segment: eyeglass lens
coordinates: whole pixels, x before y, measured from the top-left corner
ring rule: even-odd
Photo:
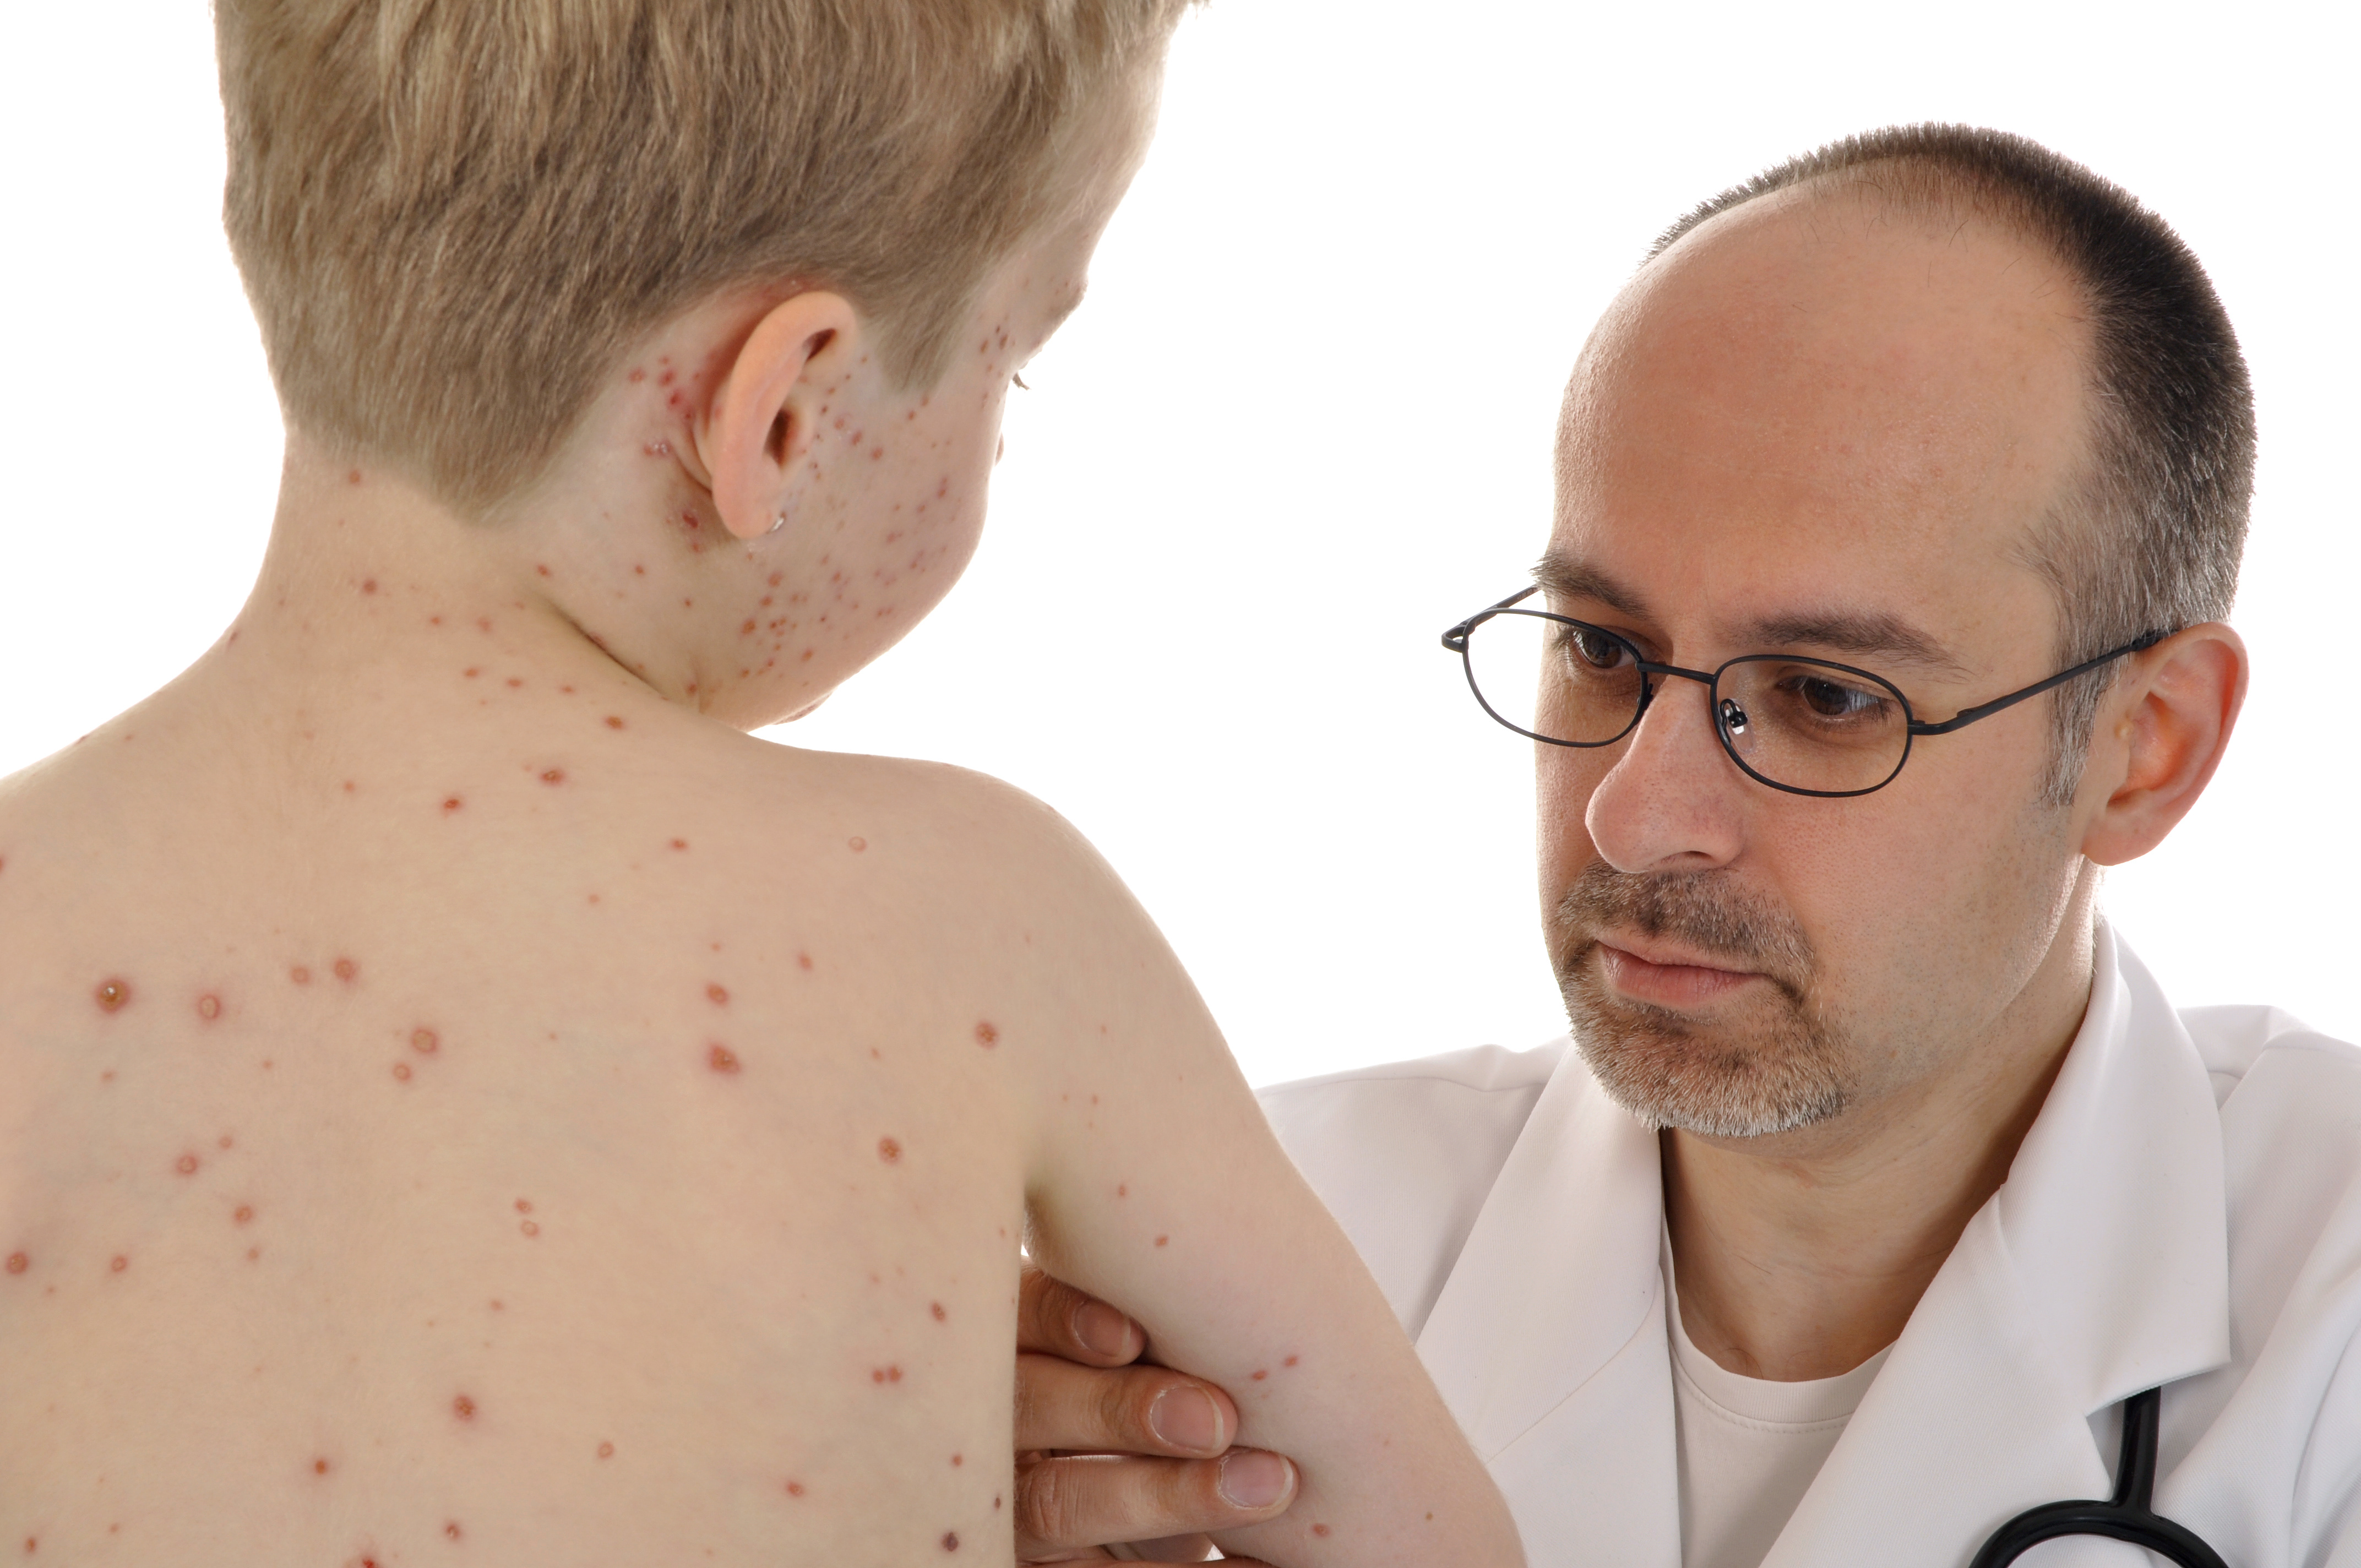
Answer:
[[[1814,793],[1842,794],[1876,788],[1893,776],[1908,752],[1908,712],[1899,692],[1876,677],[1822,662],[1784,655],[1759,655],[1737,661],[1724,669],[1712,694],[1713,718],[1727,747],[1747,768],[1769,783]],[[1679,677],[1643,676],[1631,644],[1598,629],[1510,609],[1489,616],[1468,635],[1468,667],[1480,698],[1496,718],[1535,738],[1580,746],[1608,745],[1631,731],[1641,716],[1650,682],[1678,688],[1694,684]]]

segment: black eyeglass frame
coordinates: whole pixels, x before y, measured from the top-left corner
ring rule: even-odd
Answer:
[[[1656,694],[1653,676],[1675,676],[1706,685],[1713,729],[1726,753],[1746,775],[1776,791],[1818,798],[1851,798],[1882,789],[1902,772],[1917,737],[1947,735],[2121,658],[2150,648],[2172,633],[2151,630],[2130,642],[2028,685],[1935,723],[1916,718],[1905,696],[1891,682],[1869,670],[1801,655],[1753,654],[1737,656],[1708,672],[1649,661],[1627,636],[1591,623],[1543,610],[1518,609],[1521,602],[1541,589],[1532,584],[1456,623],[1442,634],[1443,646],[1460,655],[1471,691],[1486,713],[1507,729],[1543,743],[1576,749],[1594,749],[1620,742],[1638,726]],[[1719,684],[1723,674],[1741,664],[1767,662],[1795,663],[1837,671],[1872,682],[1893,696],[1905,717],[1905,744],[1893,770],[1878,783],[1860,789],[1839,791],[1813,790],[1778,782],[1761,773],[1740,755],[1724,718]],[[1630,722],[1613,737],[1595,741],[1576,741],[1543,735],[1508,718],[1492,707],[1477,682],[1468,649],[1473,631],[1486,621],[1502,613],[1555,621],[1609,639],[1628,650],[1642,678],[1642,691]]]

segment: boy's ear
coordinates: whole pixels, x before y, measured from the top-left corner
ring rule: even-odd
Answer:
[[[709,477],[712,499],[725,526],[741,540],[763,536],[792,507],[792,497],[800,488],[798,467],[811,446],[819,408],[839,391],[857,355],[860,321],[848,300],[824,290],[792,294],[760,318],[729,366],[695,434],[699,462]]]
[[[2098,865],[2120,864],[2153,850],[2195,804],[2222,759],[2246,695],[2249,660],[2241,637],[2226,625],[2216,622],[2190,627],[2143,653],[2102,709],[2099,723],[2112,731],[2094,736],[2087,767],[2103,780],[2108,793],[2085,829],[2081,852]]]

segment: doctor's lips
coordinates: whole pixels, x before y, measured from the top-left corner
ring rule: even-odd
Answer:
[[[1736,967],[1732,960],[1651,938],[1618,933],[1590,937],[1587,945],[1598,957],[1602,979],[1610,991],[1636,1002],[1677,1010],[1709,1004],[1731,994],[1752,981],[1770,979],[1760,971]]]

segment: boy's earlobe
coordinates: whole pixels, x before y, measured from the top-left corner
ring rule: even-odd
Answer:
[[[771,532],[795,510],[820,410],[831,396],[842,395],[841,377],[853,361],[861,324],[849,301],[827,291],[806,291],[778,302],[755,322],[691,433],[698,463],[708,477],[714,506],[733,537],[752,540]]]

